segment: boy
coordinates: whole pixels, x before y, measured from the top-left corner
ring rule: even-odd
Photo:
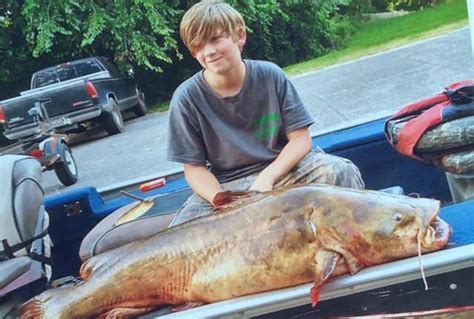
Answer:
[[[171,225],[175,225],[196,217],[208,214],[216,207],[229,202],[244,194],[228,192],[238,190],[268,191],[276,187],[302,183],[317,182],[356,188],[365,187],[358,169],[350,161],[323,153],[311,151],[312,141],[308,128],[314,121],[302,102],[295,89],[281,69],[272,63],[262,61],[242,60],[241,53],[246,41],[245,23],[241,15],[229,5],[220,1],[205,0],[194,5],[183,16],[180,27],[180,34],[183,42],[204,69],[177,87],[171,101],[168,149],[168,160],[184,163],[184,175],[194,192],[178,211]]]

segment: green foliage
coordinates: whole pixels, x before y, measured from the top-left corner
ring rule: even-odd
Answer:
[[[114,58],[123,71],[133,68],[135,76],[150,100],[167,100],[176,86],[200,68],[179,39],[178,28],[182,14],[197,0],[91,0],[87,1],[73,0],[3,0],[0,6],[0,16],[5,17],[0,25],[0,56],[0,98],[16,95],[18,91],[26,89],[31,73],[48,66],[92,55],[104,55]],[[248,39],[244,54],[247,58],[271,60],[283,66],[321,55],[345,45],[348,37],[354,30],[353,17],[363,9],[354,3],[368,0],[228,0],[245,18],[248,28]],[[1,87],[10,87],[10,92],[1,91]]]
[[[465,0],[450,0],[437,6],[405,15],[389,19],[373,20],[360,23],[357,27],[357,31],[348,40],[346,45],[343,49],[331,52],[321,57],[313,59],[286,67],[285,70],[288,74],[293,75],[316,70],[338,63],[344,62],[391,49],[403,45],[449,32],[468,25],[468,14]]]
[[[124,68],[131,64],[145,67],[160,72],[162,63],[171,63],[171,54],[180,55],[176,51],[177,43],[175,34],[180,12],[177,1],[118,0],[112,1],[91,0],[85,3],[73,0],[26,0],[22,12],[27,22],[26,38],[33,50],[33,56],[37,57],[66,47],[81,54],[95,54],[99,52],[109,52],[113,54],[117,62]]]
[[[370,13],[377,12],[398,11],[402,10],[409,11],[414,11],[425,8],[431,7],[437,5],[442,1],[439,0],[352,0],[349,6],[349,10],[353,12]]]
[[[400,10],[413,11],[425,8],[428,8],[433,6],[439,4],[440,0],[390,0],[388,4],[387,8],[389,11]]]
[[[374,9],[373,12],[385,12],[389,10],[390,4],[394,0],[372,0],[371,3]]]
[[[328,0],[324,1],[310,0],[297,0],[275,1],[270,0],[240,1],[228,1],[244,15],[248,28],[248,39],[246,47],[246,56],[251,58],[269,60],[281,65],[288,65],[312,57],[321,55],[342,45],[349,31],[348,24],[349,19],[339,14],[340,8],[348,5],[351,0]]]
[[[271,0],[267,1],[263,0],[237,1],[228,1],[232,5],[241,13],[246,21],[247,27],[248,38],[246,46],[246,55],[256,59],[261,59],[274,60],[274,52],[281,49],[273,46],[274,40],[274,35],[273,31],[279,30],[281,27],[273,25],[273,21],[287,21],[288,17],[281,9],[278,1]]]
[[[29,76],[25,76],[27,70],[33,70],[36,66],[30,58],[31,53],[27,45],[23,30],[26,28],[26,23],[21,14],[22,2],[15,0],[3,0],[0,5],[0,15],[1,19],[0,26],[0,97],[12,96],[17,94],[21,90],[26,89],[29,85]]]
[[[368,13],[377,11],[376,7],[376,3],[378,2],[389,1],[387,0],[351,0],[347,5],[343,7],[341,7],[341,14],[345,15],[354,16],[358,16],[363,13]]]

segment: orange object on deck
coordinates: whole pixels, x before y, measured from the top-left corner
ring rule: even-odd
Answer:
[[[139,186],[139,190],[142,192],[147,192],[156,188],[162,187],[162,186],[166,185],[166,179],[164,178],[160,178],[149,182],[144,183]]]

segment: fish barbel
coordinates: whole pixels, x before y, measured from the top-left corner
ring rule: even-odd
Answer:
[[[394,195],[381,192],[349,189],[319,184],[312,184],[253,194],[209,216],[201,217],[162,231],[146,239],[131,243],[91,258],[81,266],[81,275],[85,282],[75,287],[53,289],[44,292],[22,305],[19,310],[22,318],[124,318],[137,316],[167,304],[184,307],[215,302],[240,296],[292,286],[314,281],[311,297],[313,304],[317,303],[319,292],[328,278],[348,272],[354,274],[362,268],[403,258],[443,248],[448,242],[451,231],[449,226],[438,217],[440,203],[436,200]]]

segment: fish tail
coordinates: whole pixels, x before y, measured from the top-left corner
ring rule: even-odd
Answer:
[[[25,319],[41,319],[45,318],[44,309],[44,302],[41,300],[37,298],[33,298],[28,301],[24,303],[18,308],[17,312],[20,318]]]
[[[25,302],[17,308],[18,317],[22,319],[42,319],[59,318],[61,313],[64,309],[64,302],[66,299],[70,301],[71,290],[75,292],[77,287],[71,287],[69,288],[58,288],[47,290]]]

